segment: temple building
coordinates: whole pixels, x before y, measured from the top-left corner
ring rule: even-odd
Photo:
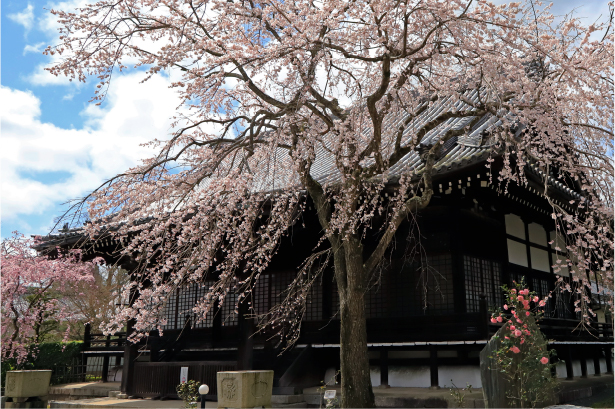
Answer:
[[[552,266],[565,258],[566,238],[556,231],[549,199],[570,212],[583,193],[572,180],[556,179],[530,164],[526,169],[527,184],[510,183],[505,187],[494,181],[503,161],[493,149],[487,133],[499,123],[488,118],[476,124],[467,137],[456,137],[445,144],[434,175],[434,195],[428,207],[400,227],[387,258],[365,297],[368,346],[373,386],[410,387],[449,387],[452,383],[480,387],[479,352],[499,327],[489,322],[490,310],[503,304],[504,297],[501,286],[522,280],[541,297],[550,296],[540,327],[557,353],[557,376],[567,378],[612,372],[613,326],[602,294],[594,294],[591,307],[596,313],[590,329],[579,328],[580,317],[574,310],[574,296],[567,292],[553,291],[557,278]],[[248,305],[243,303],[236,314],[233,294],[204,321],[196,323],[192,308],[213,282],[179,288],[167,304],[164,313],[167,322],[162,337],[156,332],[137,345],[118,342],[89,343],[85,355],[117,357],[121,367],[122,390],[129,395],[144,397],[174,397],[181,367],[188,367],[189,378],[215,385],[215,371],[233,369],[271,369],[275,370],[274,393],[291,394],[334,377],[339,365],[339,303],[331,265],[311,291],[298,342],[293,348],[282,353],[279,339],[268,333],[255,333],[254,313],[263,314],[281,300],[283,291],[296,275],[297,268],[314,247],[321,230],[314,209],[308,205],[303,217],[305,226],[295,226],[292,237],[282,242],[279,251],[259,280]],[[123,244],[106,234],[93,241],[77,229],[44,237],[43,247],[83,247],[87,259],[102,255],[109,263],[118,263],[130,273],[135,261],[117,256]],[[558,274],[568,281],[572,273],[563,267]],[[418,153],[412,152],[405,162],[420,161]],[[466,125],[454,118],[448,127]],[[595,284],[601,278],[593,275],[588,279]],[[549,200],[543,195],[545,183],[548,187]]]

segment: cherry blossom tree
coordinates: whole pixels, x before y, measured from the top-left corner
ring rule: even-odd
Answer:
[[[367,353],[364,295],[401,222],[428,205],[434,193],[432,179],[444,143],[467,134],[481,119],[490,118],[498,125],[481,138],[489,139],[493,158],[501,158],[502,166],[492,167],[492,176],[505,190],[509,183],[527,183],[525,171],[530,164],[545,174],[543,194],[552,198],[554,182],[570,184],[583,194],[567,207],[553,200],[553,217],[566,240],[567,264],[578,283],[587,283],[586,271],[599,274],[605,283],[612,283],[613,81],[613,19],[586,25],[572,14],[557,19],[538,0],[496,5],[484,0],[360,0],[356,1],[206,0],[102,0],[73,11],[53,11],[60,21],[61,42],[45,52],[61,56],[50,72],[84,82],[94,75],[100,80],[94,100],[101,104],[114,74],[131,66],[146,69],[145,79],[166,71],[184,102],[174,114],[174,133],[151,140],[157,155],[108,181],[82,200],[92,220],[104,218],[105,222],[88,224],[92,236],[103,225],[125,241],[127,254],[137,254],[141,263],[124,295],[134,300],[109,323],[107,331],[119,330],[129,318],[135,320],[133,340],[164,324],[161,311],[171,291],[185,283],[216,280],[194,311],[202,318],[234,291],[240,304],[247,298],[293,224],[309,205],[315,208],[323,236],[314,252],[299,268],[284,303],[267,314],[266,324],[286,331],[291,343],[296,337],[309,286],[316,281],[325,263],[332,259],[340,302],[342,395],[343,407],[374,406]],[[365,248],[366,233],[378,219],[377,245]],[[429,109],[437,103],[445,108],[435,113]],[[579,310],[587,306],[587,298],[580,297]]]
[[[79,284],[93,282],[92,270],[94,264],[81,262],[78,253],[59,255],[54,259],[36,253],[32,248],[34,241],[15,232],[13,236],[1,242],[1,261],[2,269],[1,292],[2,330],[1,335],[2,343],[1,352],[2,360],[15,359],[18,365],[24,363],[30,354],[35,353],[33,349],[42,339],[42,331],[47,321],[68,322],[75,319],[74,311],[66,306],[61,299],[63,293],[74,290]]]

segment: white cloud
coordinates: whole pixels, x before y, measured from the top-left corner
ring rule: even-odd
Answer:
[[[77,81],[72,81],[67,77],[62,75],[56,76],[45,70],[45,68],[50,66],[53,63],[49,62],[51,63],[46,63],[37,65],[34,71],[25,77],[30,84],[38,86],[61,85],[72,85],[78,88],[81,84]]]
[[[21,25],[26,29],[26,33],[33,27],[34,21],[34,7],[28,3],[27,7],[21,12],[7,15],[8,18]]]
[[[43,48],[46,44],[45,42],[41,42],[33,45],[28,44],[24,47],[23,54],[24,55],[28,54],[29,53],[42,53],[43,49]]]
[[[85,116],[85,126],[81,129],[64,129],[40,120],[40,100],[30,92],[0,86],[0,105],[2,133],[2,149],[0,155],[2,170],[2,219],[15,219],[21,215],[40,214],[70,199],[82,196],[98,186],[103,181],[137,164],[139,160],[154,154],[151,150],[144,148],[141,144],[155,137],[163,139],[170,133],[170,118],[179,102],[175,90],[169,89],[170,81],[166,77],[156,76],[143,84],[138,84],[144,74],[136,73],[117,77],[109,92],[107,101],[102,107],[90,105],[81,114]],[[51,172],[59,172],[64,178],[47,182],[43,177]]]

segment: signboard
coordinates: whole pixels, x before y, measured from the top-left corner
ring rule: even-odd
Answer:
[[[324,398],[327,399],[334,399],[336,395],[336,390],[326,390],[324,394]]]
[[[188,379],[188,367],[181,367],[180,372],[180,383],[186,383]]]

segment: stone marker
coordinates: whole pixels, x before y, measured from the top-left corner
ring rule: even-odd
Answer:
[[[217,379],[218,403],[218,408],[248,408],[263,407],[270,408],[274,373],[270,370],[253,370],[251,371],[237,371],[217,372]]]
[[[47,398],[52,370],[23,370],[21,371],[8,371],[6,375],[5,392],[6,401],[3,406],[7,408],[14,407],[24,408],[39,407],[43,408],[47,407]],[[40,401],[26,402],[27,398],[39,397]]]
[[[5,393],[5,397],[18,398],[39,397],[46,396],[48,392],[52,370],[22,370],[20,371],[8,371],[6,375]]]

